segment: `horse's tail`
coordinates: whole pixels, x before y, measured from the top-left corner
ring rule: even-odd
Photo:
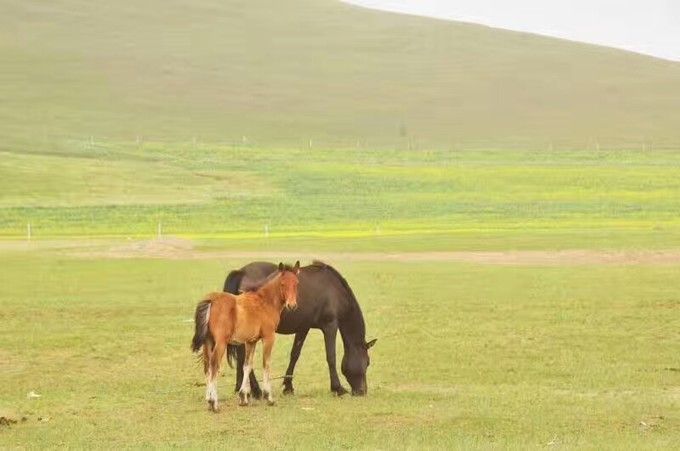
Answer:
[[[232,270],[228,275],[225,281],[223,291],[236,295],[238,295],[241,282],[246,273],[242,270]],[[237,352],[239,345],[228,344],[226,354],[227,358],[227,362],[230,368],[234,368],[233,363],[233,359],[238,359]]]
[[[208,324],[209,326],[210,310],[212,302],[211,300],[204,300],[199,302],[196,308],[195,315],[195,333],[192,340],[191,348],[193,352],[198,352],[200,348],[204,345],[209,335]]]

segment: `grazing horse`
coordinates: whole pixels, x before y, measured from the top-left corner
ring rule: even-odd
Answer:
[[[204,371],[206,376],[206,399],[211,410],[218,411],[218,400],[215,380],[218,376],[222,358],[229,343],[243,343],[245,347],[245,364],[243,368],[247,375],[251,372],[255,347],[259,340],[263,341],[264,396],[271,406],[274,402],[270,384],[271,375],[270,371],[271,357],[281,313],[284,308],[295,308],[297,303],[299,262],[292,268],[282,264],[260,284],[237,296],[222,292],[208,294],[197,306],[195,314],[195,332],[191,347],[194,352],[198,352],[202,346]],[[250,385],[244,382],[239,392],[240,404],[247,405],[249,401]]]
[[[345,349],[341,369],[351,387],[353,395],[365,395],[368,389],[366,377],[367,369],[370,363],[368,350],[377,340],[365,341],[365,322],[359,305],[351,289],[345,279],[332,267],[316,260],[312,265],[301,268],[299,278],[298,308],[294,311],[283,311],[276,333],[296,335],[290,355],[290,361],[284,380],[284,394],[292,394],[294,390],[292,381],[294,369],[307,335],[311,328],[320,329],[324,335],[326,355],[330,378],[330,390],[340,396],[348,392],[340,382],[336,367],[336,337],[339,329]],[[228,274],[223,290],[235,294],[248,289],[248,286],[266,277],[276,270],[276,265],[266,262],[254,262]],[[249,372],[240,370],[245,358],[243,347],[229,345],[228,350],[228,359],[237,358],[237,392],[244,384],[242,377]],[[254,372],[250,372],[249,379],[253,394],[256,398],[260,391]]]

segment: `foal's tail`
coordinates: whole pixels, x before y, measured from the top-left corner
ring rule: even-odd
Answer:
[[[193,352],[198,352],[200,348],[204,345],[209,335],[208,325],[209,325],[210,310],[212,302],[211,300],[205,300],[198,303],[195,313],[195,333],[192,341],[191,348]]]
[[[242,270],[232,270],[228,275],[225,281],[223,291],[236,295],[238,295],[241,282],[246,273]],[[236,345],[228,344],[226,354],[227,358],[227,362],[230,368],[234,368],[233,364],[233,360],[238,358],[237,351],[239,346],[243,345]]]

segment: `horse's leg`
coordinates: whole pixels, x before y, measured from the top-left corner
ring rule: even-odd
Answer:
[[[235,392],[238,393],[242,385],[243,379],[243,369],[245,357],[245,345],[238,344],[240,345],[229,345],[234,346],[236,357],[236,379]]]
[[[245,343],[245,360],[243,370],[243,379],[241,388],[239,392],[240,405],[244,406],[248,405],[249,401],[250,389],[249,378],[246,376],[251,372],[252,368],[253,359],[256,343]]]
[[[210,367],[211,369],[212,352],[211,345],[210,341],[203,344],[203,358],[204,372],[206,379],[206,393],[205,398],[209,403],[212,399],[212,377]],[[212,409],[212,406],[209,407]]]
[[[210,352],[208,349],[209,343],[205,343],[202,347],[203,356],[203,360],[204,374],[207,376],[209,370],[210,360]]]
[[[220,368],[220,364],[225,352],[226,345],[223,340],[216,340],[216,342],[212,352],[211,363],[209,370],[210,374],[210,389],[211,395],[208,401],[211,409],[216,413],[219,409],[218,404],[218,396],[217,392],[216,381],[219,375]]]
[[[235,392],[240,392],[243,381],[243,371],[245,356],[245,345],[233,345],[236,350],[236,379]],[[256,399],[260,399],[262,395],[262,392],[256,379],[254,370],[251,370],[249,378],[251,389],[251,395]]]
[[[262,391],[257,381],[254,371],[253,367],[251,365],[251,370],[249,375],[249,379],[251,390],[251,395],[256,399],[261,399],[262,395]]]
[[[273,332],[269,335],[263,337],[263,396],[267,401],[269,405],[274,405],[274,400],[270,381],[271,379],[271,356],[275,340],[275,332]]]
[[[235,345],[236,351],[236,359],[237,363],[236,368],[237,379],[236,380],[235,392],[240,392],[243,384],[244,374],[243,370],[245,357],[245,345]],[[262,393],[253,370],[250,371],[249,378],[251,390],[251,395],[256,399],[261,399]]]
[[[284,385],[283,394],[293,394],[294,390],[292,382],[295,367],[307,335],[310,329],[306,329],[296,333],[293,345],[291,349],[289,366],[287,368],[283,384]]]
[[[336,322],[332,322],[322,328],[325,344],[327,361],[328,365],[331,385],[331,391],[335,392],[339,397],[347,393],[347,390],[341,385],[336,368],[336,339],[338,327]]]

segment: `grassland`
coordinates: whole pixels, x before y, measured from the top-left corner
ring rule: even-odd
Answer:
[[[0,415],[19,422],[0,428],[0,447],[201,447],[235,446],[249,448],[536,448],[647,449],[669,448],[680,439],[678,275],[680,263],[636,264],[629,261],[602,265],[567,262],[547,266],[408,261],[408,251],[475,250],[677,250],[680,238],[677,219],[679,157],[676,152],[388,151],[383,152],[278,150],[192,144],[84,144],[65,154],[39,155],[6,152],[2,161],[0,225],[6,239],[0,243],[0,322]],[[278,406],[238,409],[230,391],[232,370],[220,382],[224,411],[214,416],[205,410],[201,372],[188,350],[193,306],[202,293],[220,288],[225,272],[246,262],[229,256],[194,259],[113,258],[97,251],[151,237],[159,220],[168,234],[191,238],[198,251],[284,251],[291,261],[303,252],[403,252],[402,262],[333,260],[355,289],[366,315],[369,337],[378,337],[369,374],[370,394],[365,400],[330,396],[320,333],[312,334],[300,361],[295,398],[279,397]],[[281,337],[275,356],[275,372],[283,372],[291,337]],[[21,245],[26,221],[34,226],[34,241]],[[270,224],[271,237],[263,238],[262,224]],[[32,390],[42,397],[26,398]]]
[[[230,390],[233,373],[229,368],[220,383],[223,412],[211,415],[204,404],[201,372],[189,351],[192,307],[199,294],[219,287],[226,270],[242,262],[227,260],[184,261],[76,259],[45,248],[32,252],[2,252],[0,294],[2,329],[0,333],[0,414],[20,421],[10,427],[0,426],[0,448],[105,447],[372,448],[513,448],[670,449],[680,440],[678,350],[680,338],[677,266],[603,266],[528,267],[434,263],[379,263],[335,262],[352,283],[366,316],[369,336],[378,338],[369,372],[370,395],[363,399],[330,396],[320,333],[311,334],[298,367],[296,397],[279,397],[277,407],[239,408]],[[277,375],[284,370],[290,338],[280,337],[274,361]],[[27,400],[31,390],[42,397]]]
[[[342,248],[344,241],[357,243],[355,248],[423,250],[496,249],[615,248],[619,247],[668,248],[679,245],[680,156],[674,151],[555,151],[551,152],[515,151],[341,151],[275,150],[187,144],[183,145],[107,146],[102,144],[92,149],[75,146],[69,155],[42,155],[3,153],[0,162],[0,232],[5,238],[23,239],[29,222],[37,239],[64,236],[148,237],[154,234],[160,221],[165,233],[204,240],[228,240],[229,246],[244,247],[239,242],[246,240],[246,247],[276,248],[296,237],[300,246],[311,236],[313,249],[317,238],[327,238],[328,247]],[[264,227],[269,226],[270,240],[263,240]]]
[[[93,2],[4,1],[0,21],[0,418],[0,448],[217,448],[530,448],[667,449],[680,443],[679,262],[642,263],[629,259],[598,265],[575,261],[544,265],[409,261],[409,252],[446,251],[580,250],[587,252],[679,250],[680,246],[680,65],[623,52],[474,26],[368,11],[335,2],[304,0]],[[205,411],[201,373],[188,349],[193,306],[202,293],[219,288],[227,271],[246,262],[228,253],[236,250],[295,255],[328,252],[354,288],[366,316],[369,336],[380,338],[372,354],[368,398],[333,398],[329,393],[320,333],[311,334],[298,367],[296,397],[279,397],[278,407],[237,408],[230,391],[232,370],[219,382],[225,410],[217,416]],[[104,250],[134,245],[155,235],[160,222],[164,234],[186,239],[204,257],[128,258]],[[399,262],[347,258],[348,253],[403,253]],[[281,337],[275,352],[275,372],[283,372],[291,337]],[[33,241],[23,244],[30,223]]]
[[[680,64],[609,49],[470,25],[371,11],[328,0],[229,0],[114,2],[4,0],[0,23],[0,149],[45,153],[70,150],[72,140],[189,142],[193,140],[271,148],[308,146],[310,138],[316,148],[459,148],[586,149],[590,148],[680,148]]]

